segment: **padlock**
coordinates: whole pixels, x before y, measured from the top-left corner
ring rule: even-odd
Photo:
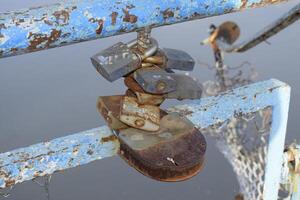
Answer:
[[[159,49],[155,56],[147,57],[144,61],[143,65],[144,67],[148,67],[152,65],[156,65],[168,71],[172,72],[173,69],[178,70],[187,71],[191,71],[194,69],[195,63],[194,59],[187,53],[185,51],[174,49],[166,48],[162,48],[164,49]]]
[[[120,96],[109,96],[99,97],[97,106],[98,110],[101,114],[107,123],[110,128],[114,130],[118,130],[122,129],[129,128],[128,125],[127,125],[119,120],[120,116],[121,106],[122,100],[124,96]]]
[[[200,99],[202,95],[202,85],[196,80],[189,76],[181,74],[171,74],[172,78],[176,81],[176,89],[172,92],[163,95],[167,99],[176,99],[180,100],[189,99]]]
[[[137,129],[139,129],[147,131],[155,131],[159,130],[160,126],[160,111],[159,107],[151,105],[143,105],[138,103],[136,98],[132,97],[124,96],[122,100],[120,114],[120,121],[128,125]]]
[[[91,57],[92,63],[98,72],[105,78],[109,81],[112,82],[134,71],[140,67],[142,60],[156,53],[158,49],[158,44],[155,39],[151,38],[151,47],[148,48],[142,56],[136,51],[132,48],[137,45],[137,40],[134,40],[126,44],[120,42],[107,49],[102,51],[99,53]]]
[[[178,70],[187,71],[191,71],[194,69],[195,63],[194,59],[187,53],[184,51],[175,49],[165,48],[164,48],[159,51],[163,54],[163,55],[165,59],[164,63],[163,68],[173,70],[171,69]]]
[[[130,90],[126,92],[126,95],[131,97],[134,96],[136,97],[139,104],[145,104],[154,105],[158,106],[162,104],[165,99],[162,95],[158,95],[146,93],[140,85],[135,81],[133,77],[129,76],[124,79],[125,86],[126,85],[129,89]]]
[[[162,117],[160,125],[160,130],[152,134],[148,132],[133,128],[124,129],[116,132],[116,134],[120,142],[120,155],[129,165],[134,167],[135,169],[143,174],[156,180],[169,182],[182,181],[190,178],[194,176],[199,172],[200,172],[204,164],[204,156],[206,149],[206,142],[204,137],[199,130],[195,128],[192,122],[176,113],[169,113],[171,114],[166,114]]]
[[[176,88],[176,82],[172,77],[170,73],[168,73],[164,70],[158,67],[149,67],[147,68],[142,68],[135,71],[133,75],[138,84],[148,93],[155,94],[163,94],[171,92],[175,90]]]
[[[132,91],[135,92],[142,92],[140,93],[144,92],[145,93],[144,89],[139,85],[133,77],[134,76],[127,76],[124,80],[125,85]]]
[[[165,97],[161,95],[148,94],[148,93],[135,92],[136,97],[139,104],[160,106],[164,101],[165,99]]]

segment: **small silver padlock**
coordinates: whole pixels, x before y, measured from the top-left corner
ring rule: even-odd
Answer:
[[[195,63],[194,59],[187,53],[184,51],[175,49],[165,48],[164,48],[159,51],[164,55],[165,59],[165,61],[163,67],[163,68],[173,70],[171,69],[186,71],[191,71],[194,69]]]
[[[146,68],[141,68],[134,72],[134,78],[136,81],[143,89],[145,91],[152,94],[163,94],[171,92],[175,90],[176,88],[176,81],[172,78],[171,73],[167,73],[165,70],[158,67],[150,67]]]
[[[137,45],[137,40],[134,40],[126,44],[120,42],[114,45],[109,48],[98,53],[91,57],[92,63],[98,72],[105,78],[109,81],[112,82],[140,68],[141,63],[145,58],[153,55],[157,52],[158,48],[158,44],[155,39],[151,38],[151,46],[147,49],[143,55],[141,55],[134,51],[132,48]]]

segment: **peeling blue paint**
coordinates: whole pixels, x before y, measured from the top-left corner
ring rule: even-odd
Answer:
[[[168,110],[170,112],[178,112],[186,116],[197,126],[202,128],[206,128],[213,125],[221,125],[228,120],[241,115],[258,111],[271,106],[273,109],[273,116],[268,150],[264,192],[264,200],[276,200],[281,176],[282,157],[283,153],[287,122],[290,96],[290,86],[277,80],[269,80],[228,91],[217,96],[202,99],[186,105],[177,106]],[[119,145],[118,141],[112,141],[104,142],[103,138],[109,138],[113,135],[107,127],[103,127],[73,135],[34,145],[9,152],[0,154],[0,188],[5,187],[26,181],[41,176],[52,174],[57,171],[63,170],[85,164],[97,160],[115,155],[119,149]]]
[[[267,0],[217,0],[213,1],[209,0],[147,0],[143,1],[129,0],[122,1],[114,0],[92,0],[86,1],[81,0],[77,1],[68,1],[52,5],[4,13],[0,13],[0,58],[20,54],[61,46],[78,42],[117,35],[123,33],[135,31],[146,26],[150,26],[155,27],[187,21],[241,10],[246,8],[259,7],[270,4],[282,2],[283,0],[265,1]],[[113,13],[118,14],[114,19]],[[103,21],[103,27],[100,25]]]
[[[111,136],[113,136],[110,130],[106,127],[103,127],[76,134],[61,138],[55,139],[51,141],[38,144],[6,153],[0,154],[0,188],[7,187],[37,177],[53,174],[54,172],[74,167],[92,162],[92,161],[101,159],[115,155],[119,149],[119,142]]]

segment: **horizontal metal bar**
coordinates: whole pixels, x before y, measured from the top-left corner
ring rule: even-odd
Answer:
[[[223,51],[228,52],[237,52],[241,53],[246,51],[254,47],[270,38],[291,25],[300,19],[300,3],[299,3],[288,12],[286,13],[280,18],[259,32],[253,37],[240,43],[235,45],[229,46],[224,43],[220,42],[220,47]]]
[[[119,143],[107,127],[98,128],[86,131],[65,137],[60,138],[23,148],[18,149],[7,153],[0,154],[0,188],[9,187],[19,183],[39,177],[52,174],[55,172],[85,164],[108,157],[114,156],[119,151]]]
[[[3,13],[0,13],[0,58],[32,52],[95,39],[112,36],[124,33],[132,32],[147,26],[155,27],[187,21],[244,10],[245,9],[259,7],[282,2],[287,0],[219,0],[146,0],[141,1],[137,0],[125,0],[121,1],[117,0],[78,0],[76,1],[67,1],[47,6],[38,7]]]
[[[206,128],[213,125],[222,125],[225,121],[244,114],[252,113],[271,106],[274,108],[273,120],[271,129],[269,151],[267,161],[265,184],[265,192],[266,200],[275,200],[274,196],[278,193],[282,160],[280,155],[283,154],[283,147],[287,121],[290,93],[290,86],[277,80],[269,80],[228,91],[217,96],[198,100],[186,105],[177,106],[169,109],[168,112],[178,112],[186,116],[197,126],[202,128]],[[73,135],[38,144],[6,153],[0,154],[0,188],[4,188],[37,177],[52,174],[52,173],[81,165],[107,157],[115,155],[119,148],[119,143],[107,127],[103,127]]]

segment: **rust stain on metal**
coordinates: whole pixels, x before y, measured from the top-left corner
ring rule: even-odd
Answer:
[[[94,153],[94,151],[90,149],[87,151],[88,156],[89,155],[93,155]]]
[[[242,9],[246,8],[248,1],[249,0],[242,0],[242,2],[241,0],[242,4],[240,8]]]
[[[242,0],[242,4],[240,8],[241,9],[250,8],[248,7],[253,8],[260,7],[264,6],[279,3],[277,2],[279,1],[269,0],[263,0],[257,3],[253,3],[250,5],[248,5],[248,0]],[[284,2],[288,0],[286,0],[280,0],[279,2]]]
[[[80,148],[80,147],[81,146],[77,145],[73,148],[73,152],[72,150],[73,154],[77,154]]]
[[[204,137],[196,128],[190,130],[184,135],[176,139],[166,142],[161,143],[142,150],[134,150],[125,143],[121,141],[121,145],[119,155],[127,162],[137,170],[145,175],[160,181],[165,181],[169,182],[180,181],[188,179],[192,177],[199,172],[202,168],[204,161],[204,156],[206,149],[206,142]]]
[[[38,19],[34,19],[35,22],[45,21],[45,20],[47,17],[45,13],[44,16],[42,18]],[[22,22],[25,22],[24,18],[23,20],[22,18]]]
[[[118,14],[118,12],[112,12],[112,14],[110,15],[112,23],[112,25],[115,25],[117,20]]]
[[[106,121],[107,122],[109,127],[114,130],[118,130],[123,129],[129,127],[123,123],[119,120],[120,109],[121,105],[120,106],[123,96],[107,96],[105,97],[99,97],[97,106],[98,110]]]
[[[167,18],[171,18],[175,16],[174,12],[169,8],[167,9],[166,10],[162,12],[164,20],[169,19]]]
[[[128,9],[122,9],[124,14],[124,16],[123,21],[126,22],[132,23],[132,24],[137,22],[138,18],[136,15],[130,14]]]
[[[44,20],[44,23],[50,26],[54,25],[52,24],[54,23],[48,20]]]
[[[6,179],[5,183],[5,187],[10,187],[16,184],[16,181],[10,178],[9,174],[3,171],[0,171],[0,177],[4,177],[5,181]]]
[[[96,30],[96,33],[99,35],[102,33],[104,24],[104,20],[100,19],[98,22],[98,26]]]
[[[11,187],[15,185],[16,183],[16,181],[14,180],[8,179],[10,180],[5,181],[5,187]]]
[[[116,136],[115,135],[111,135],[107,137],[103,137],[101,140],[101,143],[112,142],[116,141],[117,140],[118,140]]]
[[[187,116],[193,114],[194,112],[190,110],[186,109],[181,111],[180,110],[180,115]]]
[[[52,29],[50,36],[49,36],[45,34],[35,34],[31,32],[30,33],[28,37],[29,40],[30,38],[30,44],[28,48],[28,50],[33,51],[31,50],[35,50],[39,47],[38,46],[42,44],[46,46],[46,48],[47,48],[58,39],[60,38],[62,31],[60,30]]]
[[[243,194],[238,194],[237,196],[236,194],[235,200],[244,200],[244,198]]]
[[[36,171],[34,174],[34,176],[35,178],[43,176],[43,172],[41,171]]]
[[[146,93],[143,89],[135,80],[132,76],[127,76],[124,80],[125,85],[131,90],[134,92]]]
[[[281,88],[279,87],[272,87],[274,88],[270,88],[269,91],[270,92],[272,92],[276,89]]]
[[[131,9],[135,8],[135,5],[131,4],[126,6],[127,9]]]
[[[14,53],[18,51],[18,49],[16,48],[12,48],[10,51]],[[1,34],[0,37],[1,39]]]
[[[66,10],[60,10],[62,11],[57,11],[53,13],[53,16],[55,16],[57,24],[58,23],[59,23],[60,20],[63,20],[64,23],[67,23],[69,21],[70,15],[68,11]]]

